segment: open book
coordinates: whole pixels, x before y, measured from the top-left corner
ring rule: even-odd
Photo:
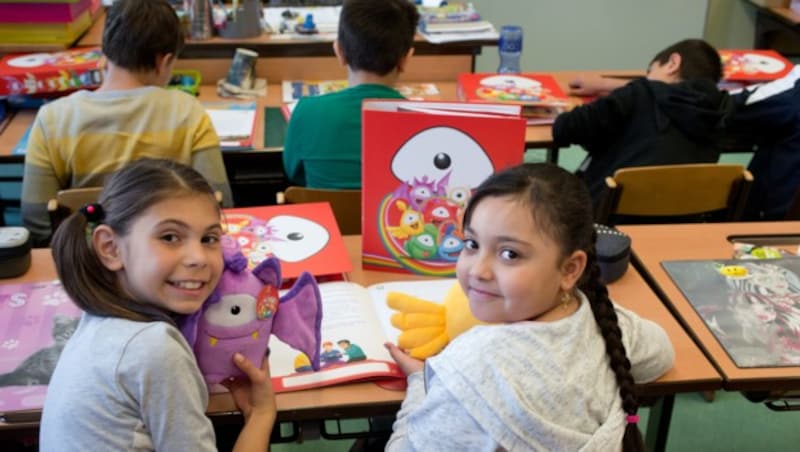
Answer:
[[[257,115],[256,102],[221,102],[202,102],[219,137],[222,150],[239,150],[252,148]]]
[[[334,282],[319,284],[323,302],[321,370],[316,372],[311,370],[307,357],[283,343],[274,336],[270,338],[270,368],[276,392],[285,392],[367,380],[394,379],[405,378],[383,345],[386,341],[395,342],[401,332],[390,325],[390,318],[393,312],[386,304],[386,297],[389,292],[396,291],[416,296],[431,301],[442,302],[448,290],[456,281],[452,279],[424,281],[408,281],[381,283],[366,287],[350,282]]]

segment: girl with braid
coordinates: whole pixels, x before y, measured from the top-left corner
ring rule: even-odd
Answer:
[[[392,343],[386,347],[408,376],[408,390],[386,450],[439,450],[636,451],[644,448],[639,428],[634,384],[653,381],[672,367],[674,353],[668,337],[658,325],[612,303],[600,276],[595,249],[591,197],[582,181],[565,170],[550,164],[524,164],[493,175],[477,188],[464,214],[465,247],[457,262],[457,275],[475,317],[492,325],[477,326],[454,339],[440,354],[423,362],[413,359]]]

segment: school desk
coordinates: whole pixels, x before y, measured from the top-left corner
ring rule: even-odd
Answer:
[[[620,230],[631,236],[636,264],[653,289],[669,307],[721,374],[724,389],[735,391],[756,391],[775,392],[800,389],[800,367],[752,368],[738,368],[712,333],[660,264],[665,260],[694,259],[731,259],[733,255],[732,238],[746,236],[752,237],[740,241],[767,240],[776,244],[792,244],[795,251],[800,240],[800,222],[761,222],[757,223],[726,223],[671,225],[641,225],[619,226]]]
[[[667,332],[675,349],[676,358],[675,366],[657,381],[639,387],[641,394],[650,397],[661,397],[660,401],[651,409],[647,429],[647,438],[652,450],[664,450],[675,393],[720,389],[721,377],[635,270],[631,266],[622,278],[609,286],[611,297],[620,304],[660,324]],[[359,383],[312,390],[277,394],[278,421],[298,422],[396,413],[405,393],[383,389],[372,383]],[[417,280],[422,278],[414,275],[366,271],[361,268],[361,236],[345,236],[344,238],[354,269],[348,276],[349,280],[365,285],[394,280]],[[48,280],[56,277],[53,261],[49,249],[34,249],[32,268],[23,276],[1,282],[12,283]],[[211,395],[208,412],[212,418],[223,420],[236,412],[236,408],[228,394]],[[34,430],[38,425],[38,421],[23,423],[0,423],[0,436],[21,429]]]
[[[7,129],[0,134],[0,161],[23,161],[25,156],[11,156],[11,151],[34,120],[35,112],[30,110],[23,110],[16,113],[11,120]],[[224,76],[230,63],[213,65],[209,63],[200,69],[204,82],[200,89],[199,101],[218,101],[227,100],[217,96],[215,87],[211,82]],[[554,153],[549,161],[557,161],[557,149],[554,144],[550,125],[527,126],[525,139],[527,148],[548,148]],[[398,82],[434,82],[440,92],[440,95],[430,97],[431,100],[458,100],[455,78],[444,81],[421,78],[413,78],[406,74]],[[582,74],[597,74],[609,76],[637,76],[637,71],[556,71],[551,73],[564,91],[568,93],[568,83]],[[281,103],[281,78],[269,79],[267,95],[256,99],[258,109],[263,112],[263,107],[279,107]],[[264,127],[263,119],[257,122],[253,142],[255,148],[251,151],[237,151],[233,153],[251,154],[255,151],[281,151],[277,148],[264,149]],[[584,99],[577,97],[570,97],[570,104],[577,105],[583,103]],[[296,76],[288,79],[315,79],[310,76]],[[343,73],[332,79],[342,79],[347,78]],[[183,60],[178,60],[180,67]]]

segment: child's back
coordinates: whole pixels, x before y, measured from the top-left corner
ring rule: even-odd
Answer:
[[[47,391],[58,396],[48,398],[42,419],[41,450],[97,450],[99,444],[106,450],[153,450],[156,444],[165,450],[196,450],[197,445],[205,445],[214,450],[214,431],[203,415],[209,399],[203,378],[194,362],[193,353],[177,328],[164,322],[138,322],[121,318],[84,315],[78,328],[63,351]],[[175,413],[182,413],[182,420],[179,424],[170,417]],[[170,384],[176,375],[181,375],[182,384]],[[73,400],[83,400],[79,405]]]
[[[339,92],[301,99],[292,113],[287,132],[283,155],[284,169],[291,183],[316,188],[361,188],[361,101],[370,98],[403,98],[393,87],[413,51],[412,47],[414,34],[419,16],[414,6],[406,0],[346,0],[342,8],[337,39],[334,43],[334,49],[340,63],[347,67],[349,88]]]
[[[732,103],[726,93],[719,91],[716,86],[721,74],[721,65],[718,52],[701,40],[686,40],[669,47],[658,54],[651,63],[647,79],[635,80],[597,100],[558,117],[553,126],[554,141],[559,145],[580,144],[590,155],[581,167],[595,205],[603,191],[604,179],[623,167],[689,163],[716,162],[719,156],[718,142],[725,121],[732,112]]]
[[[609,445],[621,443],[625,422],[615,374],[609,366],[604,343],[600,337],[588,301],[583,299],[576,313],[558,322],[522,322],[503,325],[478,326],[458,337],[438,355],[428,360],[427,389],[421,414],[409,415],[406,432],[395,429],[395,435],[408,434],[411,442],[416,438],[426,438],[424,450],[473,450],[476,444],[492,445],[481,450],[492,450],[500,446],[506,450],[610,450]],[[624,344],[635,381],[644,382],[655,380],[672,365],[672,355],[663,352],[671,348],[669,339],[660,327],[617,306],[617,313]]]
[[[96,92],[81,91],[42,107],[33,125],[27,149],[22,192],[22,212],[24,224],[31,230],[37,245],[46,244],[51,234],[46,205],[62,189],[101,185],[106,176],[126,163],[143,157],[171,159],[192,166],[207,178],[214,188],[222,192],[226,203],[231,204],[231,195],[216,133],[205,111],[196,99],[184,93],[165,89],[176,56],[183,44],[182,30],[174,11],[164,0],[120,0],[108,10],[103,39],[103,51],[108,59],[105,80]]]

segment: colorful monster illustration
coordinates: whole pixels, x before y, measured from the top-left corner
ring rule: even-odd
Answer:
[[[462,208],[466,206],[466,204],[471,196],[471,190],[467,187],[453,187],[448,190],[447,194],[447,198],[451,201],[457,205]]]
[[[436,258],[437,252],[437,242],[438,230],[433,224],[426,224],[423,229],[423,232],[410,238],[409,240],[405,242],[404,247],[409,256],[415,259],[428,260]]]
[[[228,213],[225,217],[228,233],[235,236],[241,247],[243,252],[249,256],[249,263],[251,267],[272,255],[285,262],[298,262],[309,258],[324,249],[330,240],[330,233],[325,227],[313,221],[302,217],[290,215],[278,215],[266,220],[248,214]]]
[[[432,198],[426,202],[422,211],[423,216],[425,223],[431,223],[437,226],[448,223],[457,223],[459,214],[459,206],[444,198]]]
[[[410,236],[418,235],[423,232],[423,223],[421,214],[402,201],[398,200],[395,205],[402,213],[399,225],[394,227],[391,226],[387,227],[388,232],[394,237],[400,239],[406,239]]]
[[[457,261],[458,256],[464,247],[463,241],[461,239],[454,235],[456,231],[456,226],[453,224],[448,224],[441,239],[437,253],[439,258],[445,261],[453,262]]]
[[[319,370],[320,329],[322,310],[320,294],[315,280],[309,273],[303,273],[291,289],[283,296],[279,297],[278,290],[281,284],[280,264],[276,258],[270,258],[261,263],[251,272],[247,270],[247,261],[234,240],[227,240],[222,243],[225,265],[223,274],[215,290],[198,312],[182,320],[181,329],[195,353],[199,367],[208,385],[218,383],[230,377],[242,377],[242,373],[232,362],[233,353],[239,352],[258,365],[264,359],[270,334],[310,357],[311,367]]]
[[[520,76],[503,74],[484,78],[480,82],[480,87],[477,88],[476,95],[482,99],[491,100],[497,100],[536,101],[542,101],[552,97],[549,90],[543,87],[540,81]]]
[[[717,270],[720,274],[729,278],[734,278],[738,279],[745,278],[749,277],[749,273],[746,267],[739,265],[720,265]]]

